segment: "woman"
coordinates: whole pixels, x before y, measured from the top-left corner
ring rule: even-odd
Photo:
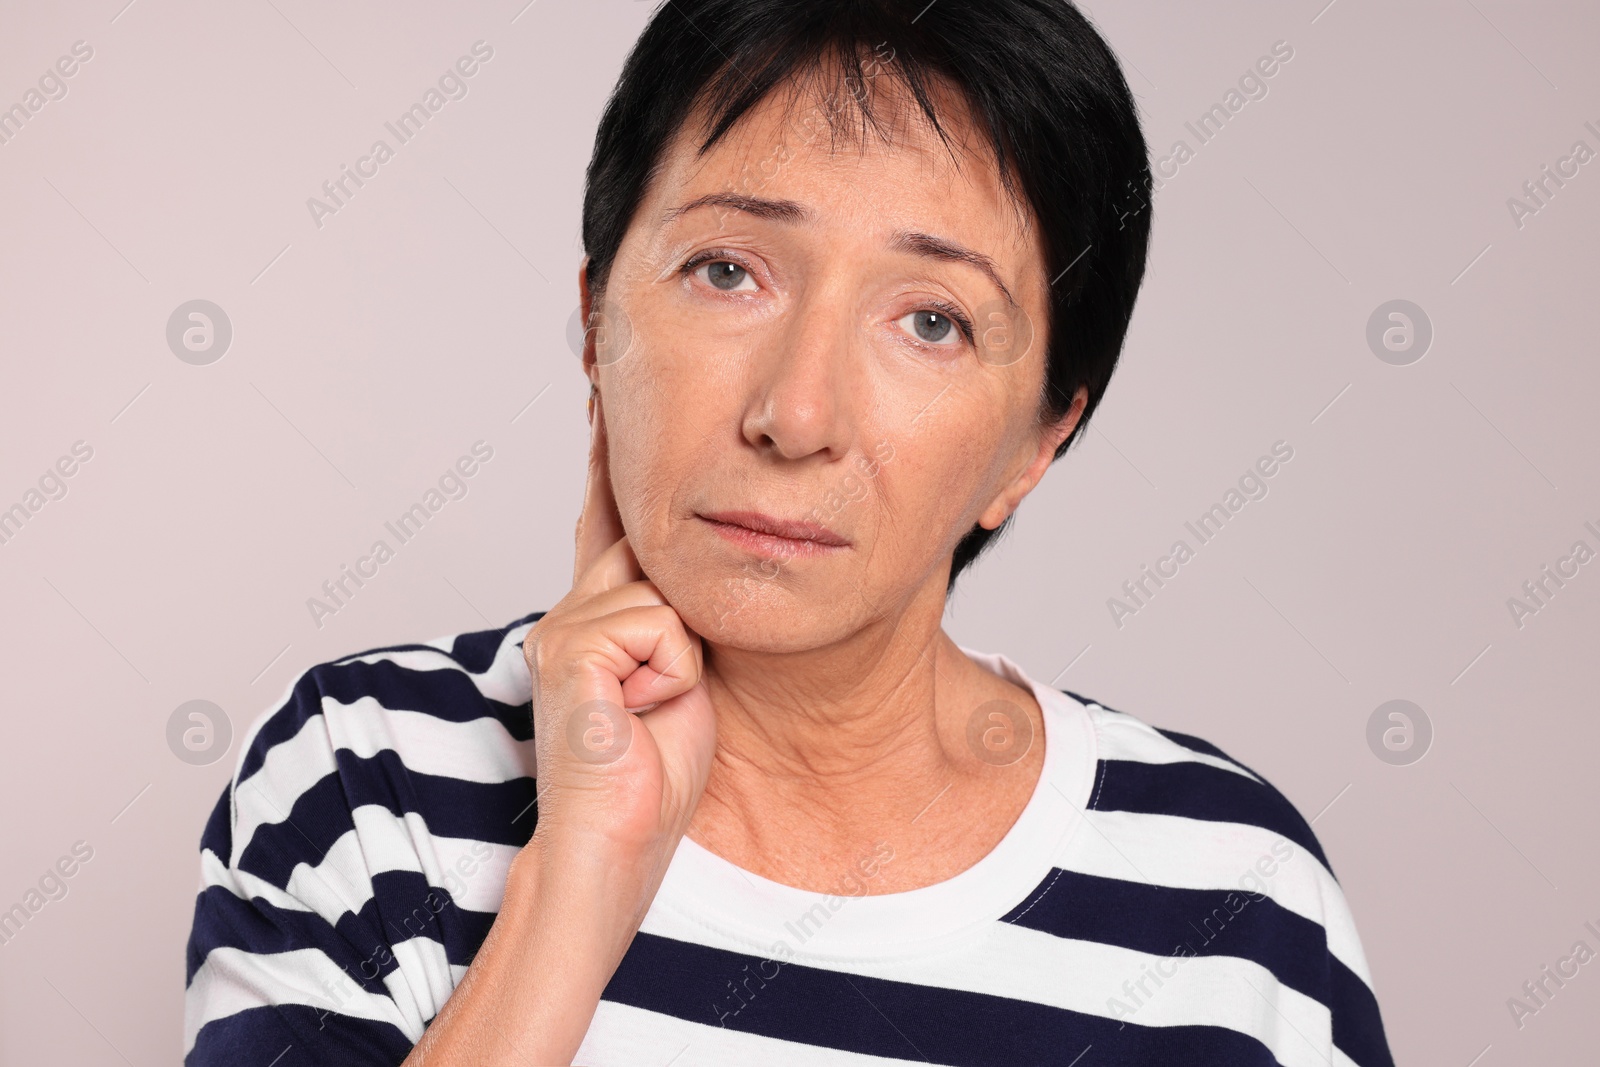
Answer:
[[[571,592],[551,609],[495,631],[371,652],[311,669],[251,733],[202,843],[204,883],[190,940],[187,1063],[473,1064],[492,1063],[1391,1063],[1348,908],[1308,826],[1275,789],[1214,748],[1032,680],[1007,658],[958,648],[940,627],[948,589],[1083,427],[1114,368],[1142,274],[1148,231],[1146,150],[1127,87],[1108,48],[1075,10],[1059,0],[677,0],[659,10],[633,52],[600,126],[584,206],[583,300],[593,440]]]

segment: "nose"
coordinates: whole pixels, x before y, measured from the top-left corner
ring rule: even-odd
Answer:
[[[830,460],[847,456],[853,437],[853,400],[860,398],[866,385],[862,371],[862,342],[847,300],[818,291],[800,298],[789,313],[778,319],[760,342],[752,360],[751,394],[741,429],[746,440],[759,449],[791,461],[817,455]]]

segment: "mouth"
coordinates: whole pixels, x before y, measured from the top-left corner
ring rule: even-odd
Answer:
[[[852,544],[849,540],[820,524],[808,521],[783,520],[757,512],[732,511],[696,515],[700,519],[709,524],[715,532],[730,542],[763,555],[787,558],[825,554],[841,550]]]

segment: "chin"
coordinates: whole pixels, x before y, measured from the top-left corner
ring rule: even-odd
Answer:
[[[694,518],[686,524],[641,522],[628,533],[641,569],[690,629],[711,644],[757,652],[779,653],[798,652],[821,647],[848,636],[862,621],[856,617],[865,606],[858,591],[857,574],[847,551],[831,558],[782,559],[731,546]]]
[[[815,583],[794,580],[796,576],[780,573],[769,579],[753,568],[741,572],[721,566],[695,566],[677,558],[656,569],[642,559],[640,564],[689,629],[712,645],[764,653],[792,653],[823,647],[848,635],[859,625],[852,610],[854,597],[845,590],[815,587]]]

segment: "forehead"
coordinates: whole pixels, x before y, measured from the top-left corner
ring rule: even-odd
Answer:
[[[943,138],[898,79],[881,74],[867,86],[852,81],[841,87],[815,76],[793,80],[765,96],[702,154],[699,150],[707,134],[707,112],[702,108],[691,115],[665,149],[642,214],[658,223],[677,206],[705,193],[730,192],[745,196],[792,200],[810,209],[820,223],[886,232],[909,227],[981,243],[989,254],[1013,260],[1018,271],[1043,262],[1029,206],[1006,188],[986,136],[974,125],[962,94],[946,86],[931,85]]]

